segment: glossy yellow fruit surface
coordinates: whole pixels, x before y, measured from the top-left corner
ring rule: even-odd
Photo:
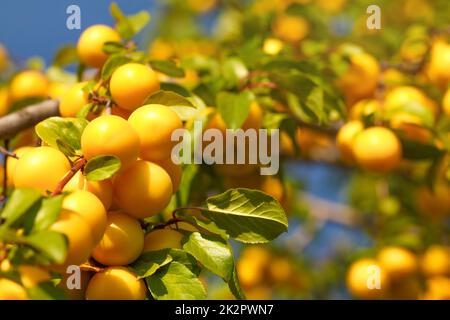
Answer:
[[[25,288],[23,287],[19,284],[11,280],[4,278],[0,278],[0,300],[28,300],[28,297]]]
[[[275,36],[286,42],[294,43],[302,40],[308,35],[310,28],[308,21],[303,18],[304,17],[293,15],[281,15],[272,23],[272,30]]]
[[[88,93],[82,90],[86,86],[86,82],[81,82],[72,86],[62,97],[59,107],[60,113],[62,117],[76,117],[78,112],[88,103]]]
[[[348,270],[346,280],[347,287],[353,296],[360,299],[371,299],[382,298],[386,293],[389,287],[389,280],[387,274],[376,260],[366,258],[355,261]],[[370,280],[372,276],[375,277],[379,276],[379,289],[374,286],[375,282]]]
[[[157,164],[142,160],[138,160],[131,167],[124,171],[117,174],[113,182],[114,188],[114,196],[117,203],[126,213],[131,215],[136,218],[143,218],[155,215],[163,210],[169,203],[173,192],[173,188],[171,179],[168,173]]]
[[[16,165],[18,161],[19,160],[13,157],[8,157],[7,160],[7,169],[8,181],[8,185],[13,186],[14,184],[14,177]],[[28,151],[33,149],[33,147],[30,147],[26,146],[24,147],[20,147],[13,151],[17,156],[19,159]]]
[[[180,232],[170,229],[159,229],[152,231],[145,236],[144,243],[144,252],[151,251],[155,251],[164,249],[169,248],[181,249],[181,240],[183,236]]]
[[[45,97],[48,93],[49,83],[45,75],[38,71],[32,70],[23,71],[16,75],[11,82],[9,91],[12,101],[16,101],[27,98],[36,97]]]
[[[137,259],[141,253],[144,245],[144,233],[138,220],[135,219],[121,212],[110,212],[107,216],[107,226],[103,236],[100,242],[93,250],[92,255],[95,260],[105,265],[116,266],[126,265],[131,263]]]
[[[351,164],[355,163],[355,158],[353,150],[353,146],[355,138],[358,134],[364,130],[364,126],[362,122],[357,120],[353,120],[355,121],[350,121],[340,128],[336,140],[338,149],[339,149],[342,160],[347,164]]]
[[[390,278],[394,280],[411,276],[417,273],[419,266],[418,260],[414,253],[404,248],[391,246],[392,247],[386,247],[381,250],[378,255],[378,260],[383,269],[386,271]]]
[[[439,245],[433,245],[427,249],[422,257],[421,262],[421,268],[423,273],[427,276],[450,276],[450,248],[445,246]]]
[[[124,267],[110,267],[94,275],[88,285],[86,292],[86,300],[144,300],[146,297],[146,288],[144,280],[136,278],[138,277],[128,269]]]
[[[81,61],[85,64],[92,67],[97,68],[101,68],[109,56],[103,52],[103,45],[107,42],[118,42],[121,40],[119,34],[112,28],[108,26],[104,25],[93,25],[84,30],[79,39],[77,45],[77,51]]]
[[[182,166],[174,163],[171,158],[168,158],[168,159],[160,161],[156,161],[155,163],[162,167],[169,175],[171,179],[173,188],[173,193],[174,193],[178,190],[182,177]]]

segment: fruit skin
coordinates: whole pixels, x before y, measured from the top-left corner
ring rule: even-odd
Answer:
[[[86,127],[81,138],[81,145],[82,151],[86,159],[88,160],[96,156],[105,155],[112,155],[118,157],[121,162],[121,170],[124,170],[134,163],[138,157],[140,145],[139,136],[127,121],[117,116],[110,115],[106,115],[97,118],[90,122]]]
[[[8,112],[10,105],[10,99],[8,90],[4,87],[0,87],[0,117],[4,115]]]
[[[444,112],[447,116],[450,116],[450,89],[447,89],[447,90],[444,95],[442,103],[442,108]]]
[[[118,173],[113,181],[114,189],[114,197],[119,206],[128,214],[139,219],[152,216],[162,211],[169,203],[173,192],[173,188],[171,179],[168,173],[157,164],[142,160],[135,162],[132,166],[125,171]]]
[[[391,171],[399,165],[402,157],[402,150],[400,141],[392,131],[383,127],[371,127],[358,134],[355,139],[353,147],[355,158],[359,165],[365,169],[371,171],[385,173]]]
[[[398,131],[407,139],[423,143],[425,144],[431,141],[432,135],[430,131],[423,127],[422,120],[417,116],[409,113],[403,112],[398,112],[393,114],[390,120],[390,127]]]
[[[303,17],[291,15],[281,15],[272,23],[272,30],[275,36],[286,42],[294,43],[302,40],[308,35],[310,28],[308,21],[303,18]]]
[[[0,278],[0,300],[28,300],[28,297],[25,289],[19,284],[11,280],[4,278]]]
[[[60,214],[60,216],[56,222],[51,225],[50,230],[56,231],[66,235],[68,242],[68,252],[65,260],[61,265],[57,266],[58,270],[61,267],[66,267],[69,265],[79,265],[87,261],[93,247],[93,242],[91,229],[88,222],[84,220],[81,216],[76,213],[63,209]]]
[[[111,76],[110,87],[111,94],[115,103],[121,108],[127,110],[134,110],[141,107],[147,97],[152,93],[160,89],[159,81],[155,72],[148,66],[136,63],[128,63],[117,68]]]
[[[423,107],[428,109],[434,114],[438,113],[438,109],[434,102],[421,90],[412,86],[399,86],[389,91],[386,95],[383,107],[385,113],[389,114],[390,113],[396,112],[400,109],[411,104],[418,104]]]
[[[393,280],[403,279],[411,276],[415,275],[418,271],[419,266],[417,257],[413,253],[406,249],[399,247],[389,246],[391,247],[386,247],[381,250],[378,255],[378,260],[381,266],[387,273],[389,277]]]
[[[53,191],[59,182],[71,169],[70,163],[63,153],[50,147],[43,146],[34,148],[25,152],[21,158],[16,163],[14,175],[14,184],[16,188],[35,188],[40,190],[44,193],[47,191]]]
[[[443,67],[450,64],[450,44],[440,39],[439,38],[432,46],[430,54],[430,58],[429,63],[427,67],[427,73],[429,78],[431,82],[438,86],[442,88],[446,87],[450,80],[450,73],[447,67]]]
[[[152,161],[160,161],[170,158],[173,147],[177,144],[177,141],[172,141],[171,136],[174,131],[183,128],[182,121],[176,113],[166,106],[155,104],[150,104],[139,108],[132,113],[129,118],[128,121],[133,128],[139,135],[141,146],[140,157],[145,160]]]
[[[63,95],[59,106],[59,110],[62,117],[76,117],[77,113],[88,103],[88,93],[83,91],[83,87],[86,87],[86,82],[81,82],[74,85]]]
[[[268,38],[264,41],[263,46],[263,50],[266,54],[275,56],[279,54],[283,48],[284,45],[282,41],[278,39],[274,38]]]
[[[146,287],[143,280],[136,277],[136,275],[124,267],[109,267],[107,269],[97,273],[93,276],[88,285],[86,292],[86,300],[144,300],[146,297]]]
[[[180,232],[170,229],[158,229],[153,231],[152,231],[145,236],[144,243],[144,247],[143,252],[151,251],[155,251],[164,249],[169,248],[181,249],[182,245],[181,244],[181,240],[183,236]]]
[[[265,249],[261,247],[257,246],[253,246],[245,249],[237,262],[236,266],[239,279],[242,286],[247,288],[256,286],[262,282],[264,275],[265,270],[269,264],[270,258],[271,258],[269,252]]]
[[[357,298],[364,299],[371,299],[382,298],[386,293],[389,287],[389,279],[385,271],[378,262],[374,259],[365,258],[356,261],[352,263],[347,272],[346,281],[347,287],[352,295]],[[371,276],[370,271],[372,266],[376,266],[380,268],[380,289],[369,289],[367,285],[367,281],[369,280],[369,276]]]
[[[377,83],[380,72],[379,66],[375,58],[368,54],[363,52],[358,53],[353,53],[350,57],[351,62],[348,68],[342,76],[338,80],[337,86],[344,92],[349,104],[351,104],[360,99],[369,97],[374,93],[377,86]]]
[[[30,288],[43,282],[50,281],[51,279],[50,275],[48,271],[43,269],[36,266],[28,265],[22,265],[18,267],[18,269],[22,283],[25,288]]]
[[[38,71],[32,70],[23,71],[16,75],[11,82],[9,91],[10,97],[12,101],[16,101],[27,98],[36,97],[43,97],[47,95],[48,91],[49,83],[45,75]]]
[[[110,265],[117,266],[130,264],[138,258],[142,251],[144,244],[144,233],[138,220],[135,219],[121,212],[110,212],[107,216],[107,226],[104,234],[100,242],[93,250],[92,255],[95,260],[105,265]]]
[[[450,248],[445,246],[439,245],[433,245],[427,249],[422,257],[421,262],[421,267],[422,271],[427,277],[440,276],[450,276]]]
[[[381,105],[379,101],[374,99],[363,99],[352,105],[349,111],[349,118],[352,120],[361,120],[363,116],[367,116],[371,114],[373,114],[381,110]]]
[[[79,170],[72,178],[64,187],[63,191],[70,191],[83,190],[88,191],[96,196],[102,203],[105,209],[108,210],[111,206],[113,198],[113,188],[112,181],[109,179],[98,181],[88,181]]]
[[[426,285],[427,289],[422,299],[429,300],[450,300],[450,278],[446,277],[436,276],[438,277],[432,277],[426,280]]]
[[[62,204],[62,208],[76,213],[80,215],[89,225],[91,230],[93,242],[94,245],[98,243],[101,239],[106,228],[106,224],[107,220],[106,213],[105,209],[101,201],[93,194],[87,191],[82,190],[78,190],[70,194],[65,197]]]
[[[169,175],[171,179],[173,188],[173,193],[177,192],[178,189],[182,178],[182,166],[174,163],[171,158],[168,158],[168,159],[160,161],[156,161],[155,163],[162,167]]]
[[[343,161],[348,164],[355,164],[355,158],[353,150],[353,146],[355,138],[358,134],[364,130],[364,126],[362,122],[357,120],[353,120],[355,121],[350,121],[340,128],[336,138],[337,146],[340,152]]]
[[[68,84],[61,82],[50,82],[48,90],[48,96],[52,99],[60,99],[69,91],[72,86]]]
[[[93,25],[84,30],[79,39],[77,45],[77,51],[81,61],[89,66],[96,68],[101,68],[109,56],[105,53],[104,53],[102,49],[105,42],[111,42],[109,41],[118,42],[121,40],[119,34],[112,28],[108,26],[104,25]]]
[[[19,160],[13,157],[8,157],[7,160],[7,171],[8,185],[10,186],[14,186],[14,177],[15,169],[18,161]],[[28,151],[33,149],[33,147],[29,147],[25,146],[27,147],[20,147],[13,151],[17,156],[19,159]]]

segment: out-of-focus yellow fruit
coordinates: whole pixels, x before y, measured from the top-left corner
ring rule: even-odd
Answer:
[[[114,188],[114,197],[120,207],[128,214],[138,219],[152,216],[162,211],[169,203],[173,192],[173,188],[171,178],[167,172],[157,164],[142,160],[135,162],[132,166],[125,171],[118,173],[113,182]]]
[[[7,171],[8,185],[13,187],[14,183],[14,177],[16,165],[18,161],[19,160],[13,157],[8,157],[7,160]],[[21,147],[13,151],[17,156],[19,159],[28,151],[33,149],[33,147]]]
[[[144,234],[139,221],[121,212],[110,212],[107,216],[107,226],[104,234],[100,242],[93,250],[92,255],[95,260],[105,265],[114,266],[118,266],[130,264],[137,259],[142,252],[144,244]]]
[[[62,117],[76,117],[77,113],[88,103],[88,93],[82,90],[86,86],[86,82],[81,82],[74,85],[63,95],[59,106],[59,110]]]
[[[271,300],[272,298],[272,293],[269,287],[262,285],[261,286],[257,286],[252,288],[250,288],[245,291],[246,297],[249,300]]]
[[[349,118],[352,120],[361,120],[363,117],[368,116],[372,114],[375,114],[381,110],[381,105],[379,101],[375,99],[363,99],[354,104],[350,109],[349,114]]]
[[[92,237],[94,245],[98,243],[102,237],[104,232],[106,228],[106,224],[107,218],[105,209],[102,203],[95,195],[90,192],[82,190],[78,190],[66,196],[63,201],[62,208],[76,213],[80,215],[89,225],[91,229]]]
[[[378,260],[383,269],[388,274],[389,278],[395,281],[396,280],[409,277],[415,275],[418,271],[419,265],[418,260],[415,254],[408,250],[400,247],[389,246],[391,247],[386,247],[381,250],[378,255]]]
[[[371,127],[358,134],[355,139],[353,149],[356,161],[362,167],[367,170],[377,172],[385,173],[390,171],[398,166],[402,158],[402,150],[400,141],[392,131],[383,127]]]
[[[180,232],[170,229],[158,229],[153,231],[152,231],[145,236],[144,243],[144,248],[143,252],[151,251],[155,251],[164,249],[169,248],[181,249],[181,240],[183,236]]]
[[[109,115],[105,115],[95,119],[88,124],[84,130],[81,139],[81,148],[86,159],[89,160],[94,157],[104,155],[110,155],[115,156],[120,159],[122,172],[135,162],[139,155],[140,145],[139,136],[127,121],[117,116]]]
[[[342,10],[345,5],[346,5],[347,1],[348,0],[336,0],[332,1],[326,0],[317,0],[315,1],[319,8],[327,12],[332,13],[336,13]]]
[[[151,43],[148,50],[149,54],[149,56],[155,59],[162,60],[167,60],[173,57],[175,53],[174,50],[173,46],[168,42],[161,39],[157,39]]]
[[[433,245],[427,249],[422,257],[421,264],[422,271],[427,277],[438,276],[450,276],[450,248],[445,246],[439,245]]]
[[[10,99],[8,89],[5,87],[0,87],[0,117],[4,115],[9,111],[10,103]]]
[[[389,279],[386,272],[376,260],[367,258],[358,260],[351,265],[347,273],[346,280],[347,288],[354,297],[362,299],[375,299],[384,297],[389,287]],[[379,275],[379,281],[380,287],[377,289],[375,285],[377,283],[372,283],[371,276],[375,278]]]
[[[443,40],[437,40],[432,46],[430,54],[430,58],[429,63],[427,69],[427,73],[431,81],[436,85],[442,88],[446,87],[450,80],[450,71],[445,66],[450,65],[450,44],[449,44]]]
[[[116,69],[112,75],[110,82],[110,90],[114,101],[120,107],[127,110],[134,110],[142,106],[145,100],[150,94],[155,92],[160,89],[159,81],[155,72],[148,66],[136,63],[128,63]]]
[[[442,108],[445,114],[450,117],[450,89],[447,89],[447,90],[444,95],[442,103]]]
[[[432,135],[430,131],[423,127],[422,120],[417,116],[409,113],[403,112],[400,112],[393,114],[390,120],[390,128],[397,130],[407,139],[423,143],[428,143],[432,139]]]
[[[59,82],[50,82],[48,90],[48,96],[53,99],[61,99],[63,96],[65,94],[70,90],[71,86],[65,83]]]
[[[138,279],[136,275],[124,267],[109,267],[93,276],[88,285],[86,292],[86,300],[144,300],[146,297],[146,287],[142,279]]]
[[[187,2],[189,7],[196,12],[201,13],[205,13],[210,11],[217,6],[218,0],[188,0]]]
[[[45,193],[47,191],[53,191],[62,178],[70,171],[71,167],[69,162],[63,153],[50,147],[43,146],[27,150],[19,159],[15,165],[14,178],[13,177],[15,188],[35,188],[40,190]]]
[[[61,288],[64,292],[66,297],[71,300],[84,300],[87,287],[90,280],[92,276],[92,272],[82,271],[80,273],[80,279],[79,288],[73,288],[69,289],[68,285],[73,286],[72,279],[68,278],[73,275],[70,273],[62,272],[62,277],[60,282],[57,287]],[[69,281],[69,283],[66,282]]]
[[[337,146],[340,152],[343,161],[348,164],[354,164],[355,162],[354,150],[353,148],[355,137],[364,130],[364,126],[362,122],[357,120],[352,120],[354,121],[350,121],[340,128],[336,138]]]
[[[112,203],[113,195],[113,188],[112,181],[109,179],[98,181],[88,181],[79,170],[66,185],[63,191],[70,191],[83,190],[88,191],[97,197],[102,203],[106,211],[109,209]]]
[[[173,193],[177,192],[178,189],[182,178],[182,166],[174,163],[171,158],[168,158],[168,159],[160,161],[155,161],[155,163],[162,167],[169,175],[171,179],[173,188]]]
[[[93,25],[84,30],[79,39],[77,45],[77,51],[81,61],[87,65],[96,68],[101,68],[106,61],[108,56],[103,50],[103,45],[107,42],[117,42],[121,41],[119,33],[110,27],[105,25]]]
[[[427,108],[435,115],[437,113],[438,109],[436,105],[430,98],[426,96],[424,92],[417,88],[410,86],[401,86],[393,89],[389,91],[386,95],[383,107],[386,113],[392,113],[397,111],[401,111],[403,107],[414,104]]]
[[[383,71],[383,77],[382,75],[385,84],[388,88],[392,87],[396,87],[401,85],[407,82],[407,77],[402,73],[398,70],[393,68],[389,68]]]
[[[4,278],[0,278],[0,300],[28,300],[28,297],[25,288],[23,287],[19,284],[11,280]]]
[[[245,287],[251,287],[256,285],[260,283],[263,279],[265,271],[269,263],[270,259],[270,255],[268,251],[262,247],[258,246],[252,246],[247,248],[242,252],[241,256],[236,265],[238,276],[241,284]]]
[[[450,277],[434,277],[427,279],[426,284],[427,289],[422,299],[429,300],[450,300]]]
[[[266,54],[276,56],[274,55],[278,55],[282,50],[284,46],[283,42],[281,40],[274,38],[266,38],[263,44],[263,50]]]
[[[288,259],[284,258],[274,258],[270,263],[268,269],[268,273],[271,279],[274,283],[283,283],[287,282],[290,278],[292,274],[292,268],[291,263]]]
[[[62,210],[58,219],[50,228],[50,230],[62,233],[68,238],[68,249],[65,261],[56,268],[65,267],[72,265],[79,265],[87,261],[91,253],[94,244],[93,242],[91,229],[88,222],[84,220],[81,216],[76,213],[66,210]]]
[[[346,71],[339,79],[337,84],[341,89],[346,97],[349,104],[353,104],[353,102],[363,98],[367,98],[373,95],[376,89],[380,72],[380,69],[376,59],[372,56],[363,52],[355,53],[350,56],[350,63]]]
[[[27,98],[36,97],[44,97],[48,95],[49,82],[44,74],[38,71],[32,70],[27,70],[19,73],[14,77],[10,85],[9,94],[12,101],[16,101]]]
[[[310,30],[310,26],[307,20],[300,16],[296,15],[292,15],[282,14],[276,18],[272,25],[272,30],[275,36],[280,39],[287,42],[294,43],[303,40],[308,34]]]
[[[421,212],[426,215],[435,219],[439,219],[450,215],[450,187],[443,183],[439,183],[435,185],[433,190],[425,186],[418,189],[416,198],[418,207]]]
[[[128,121],[133,128],[139,135],[141,148],[140,149],[140,157],[145,160],[152,161],[160,161],[170,158],[173,147],[177,144],[177,141],[172,141],[171,137],[173,132],[178,129],[182,129],[183,125],[181,120],[175,112],[166,106],[155,104],[150,104],[139,108],[130,115]],[[150,127],[152,132],[150,135],[149,132]]]
[[[30,288],[39,284],[43,282],[50,281],[51,277],[48,271],[36,266],[28,265],[22,265],[18,267],[18,269],[22,283],[25,288]]]

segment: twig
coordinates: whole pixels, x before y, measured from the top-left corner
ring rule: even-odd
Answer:
[[[59,102],[56,100],[47,100],[40,103],[34,104],[0,118],[0,140],[9,138],[22,131],[35,125],[46,118],[59,115]]]
[[[63,178],[58,184],[52,193],[51,196],[55,196],[61,194],[65,186],[72,178],[87,162],[85,158],[81,158],[76,162],[75,162],[71,169]]]
[[[7,169],[7,163],[8,163],[7,159],[9,155],[9,141],[7,138],[4,142],[4,147],[1,147],[2,153],[6,150],[5,155],[3,163],[3,172],[2,193],[0,200],[0,202],[4,203],[6,201],[7,197],[8,180]]]
[[[5,159],[7,157],[12,157],[16,159],[18,159],[18,157],[15,153],[10,151],[4,147],[2,146],[0,146],[0,153],[4,155],[5,155]]]
[[[103,267],[95,266],[89,263],[84,263],[79,266],[81,271],[95,272],[97,273],[103,271],[104,269]]]

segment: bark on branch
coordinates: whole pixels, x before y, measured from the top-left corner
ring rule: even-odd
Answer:
[[[16,112],[11,113],[5,116],[0,118],[0,140],[7,139],[22,131],[35,125],[46,118],[59,115],[59,102],[56,100],[47,100],[40,103],[28,106]]]

